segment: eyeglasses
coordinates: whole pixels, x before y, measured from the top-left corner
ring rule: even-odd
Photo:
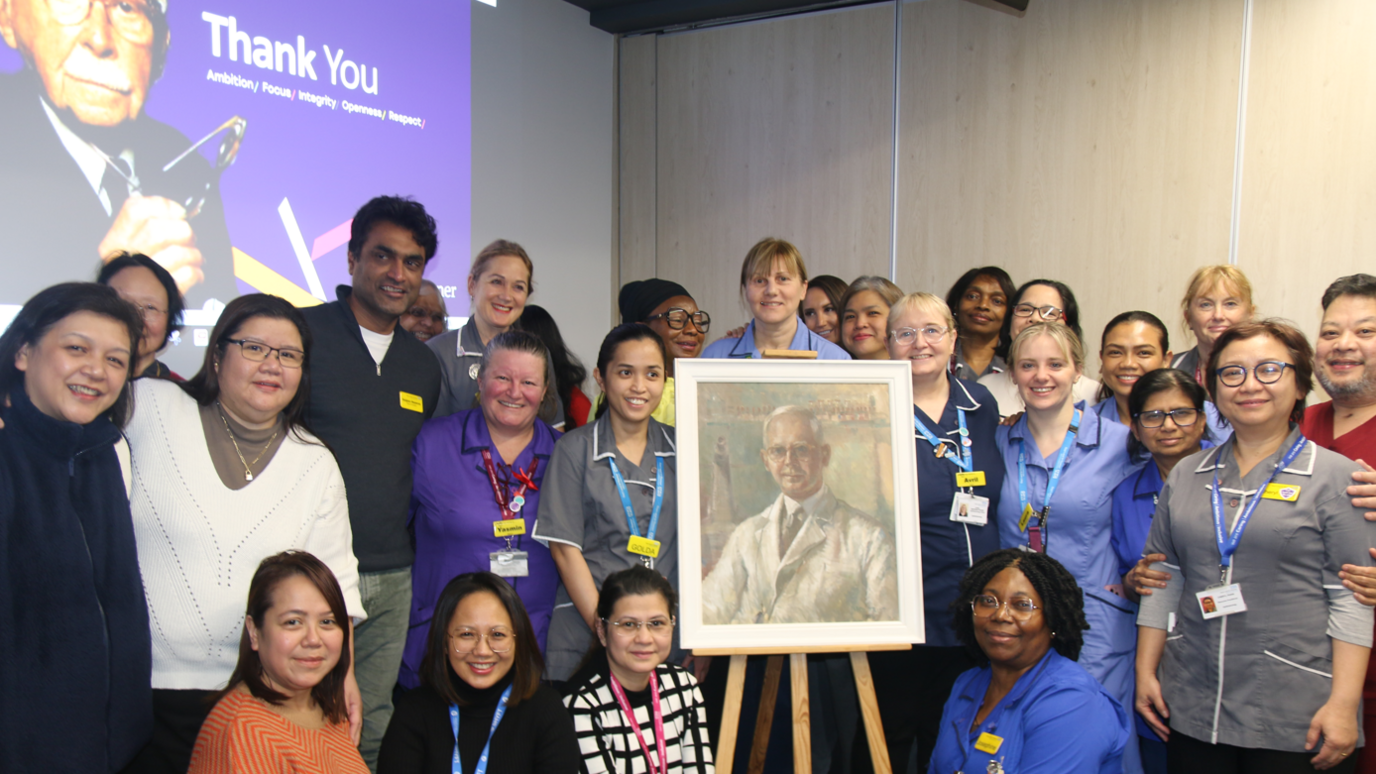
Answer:
[[[616,636],[626,639],[634,638],[639,632],[643,628],[653,636],[666,636],[671,633],[675,624],[675,619],[656,618],[646,621],[627,620],[619,621],[613,621],[606,619],[602,619],[605,624],[610,627],[609,631]]]
[[[258,362],[265,361],[271,353],[276,352],[280,364],[285,368],[298,369],[304,365],[305,353],[299,350],[277,348],[271,347],[261,342],[248,339],[232,340],[234,339],[226,339],[227,344],[236,344],[240,346],[243,357],[249,361]]]
[[[1003,602],[993,595],[987,594],[980,594],[973,598],[971,604],[973,615],[978,618],[988,618],[994,616],[1002,607],[1007,606],[1010,616],[1017,621],[1026,621],[1040,608],[1029,599],[1025,597]]]
[[[485,639],[489,649],[494,653],[503,654],[511,651],[514,646],[515,634],[503,628],[494,627],[484,634],[472,627],[462,627],[450,632],[450,639],[456,653],[463,654],[471,653]]]
[[[445,314],[441,312],[429,312],[424,307],[416,306],[407,310],[406,314],[412,317],[423,319],[427,319],[437,324],[444,324],[447,318]]]
[[[1263,361],[1250,370],[1258,383],[1265,384],[1273,384],[1279,381],[1283,375],[1286,368],[1294,369],[1295,365],[1278,361]],[[1242,366],[1232,365],[1216,369],[1215,373],[1219,381],[1227,387],[1239,387],[1246,381],[1248,369]]]
[[[903,345],[911,345],[915,343],[919,333],[930,344],[938,344],[949,330],[949,327],[926,326],[919,330],[909,327],[898,328],[890,333],[890,337],[896,342]]]
[[[1192,408],[1179,408],[1169,411],[1156,410],[1139,412],[1135,417],[1142,428],[1158,428],[1163,426],[1167,417],[1171,419],[1177,427],[1183,428],[1193,426],[1198,419],[1199,410]]]
[[[129,302],[138,310],[145,321],[158,316],[167,314],[167,310],[158,308],[157,306],[150,304],[141,304],[131,301]]]
[[[1021,303],[1013,306],[1013,312],[1015,316],[1022,317],[1031,317],[1035,312],[1044,321],[1056,321],[1062,319],[1063,314],[1063,310],[1057,307],[1049,305],[1037,307],[1027,303]]]
[[[691,313],[681,308],[675,307],[667,310],[663,313],[649,317],[644,321],[648,323],[660,319],[664,319],[670,328],[676,330],[683,330],[690,319],[696,328],[704,334],[709,331],[711,320],[710,315],[703,311]]]
[[[119,35],[132,43],[143,45],[151,44],[155,33],[154,14],[161,20],[162,10],[160,5],[150,4],[144,0],[48,0],[54,19],[63,26],[74,26],[82,24],[89,18],[93,6],[98,2],[105,7],[111,25]]]
[[[816,449],[815,445],[803,443],[797,443],[790,446],[770,446],[765,449],[766,456],[772,462],[783,462],[790,453],[799,462],[806,463],[810,462]]]

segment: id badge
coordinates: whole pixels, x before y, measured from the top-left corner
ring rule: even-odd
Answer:
[[[520,535],[524,535],[526,532],[525,520],[520,518],[498,520],[493,522],[494,537],[507,537]]]
[[[650,540],[646,538],[635,536],[631,536],[628,541],[628,551],[631,553],[651,558],[657,558],[660,548],[660,541]]]
[[[1238,583],[1206,589],[1196,593],[1202,616],[1205,620],[1222,617],[1238,613],[1246,612],[1247,608]]]
[[[528,553],[520,550],[504,550],[490,553],[490,570],[493,574],[503,577],[524,577],[528,575]]]
[[[950,514],[950,520],[967,524],[983,526],[988,524],[989,498],[961,492],[957,492],[954,497]]]
[[[986,477],[984,471],[973,471],[971,472],[959,472],[956,474],[957,486],[961,488],[981,487],[986,485]]]

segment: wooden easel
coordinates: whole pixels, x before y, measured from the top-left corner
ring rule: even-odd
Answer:
[[[892,774],[867,655],[869,651],[910,650],[910,644],[888,644],[884,645],[820,646],[782,650],[767,647],[694,649],[693,656],[730,656],[727,687],[715,761],[716,774],[732,774],[744,687],[747,655],[768,655],[765,680],[752,742],[748,774],[759,774],[762,770],[781,677],[783,656],[789,655],[791,676],[793,744],[795,774],[811,774],[810,731],[807,660],[808,653],[849,653],[875,774]]]

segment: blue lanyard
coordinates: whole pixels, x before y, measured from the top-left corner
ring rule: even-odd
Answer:
[[[1255,494],[1245,505],[1242,512],[1235,522],[1230,533],[1225,536],[1223,504],[1217,470],[1217,459],[1215,465],[1211,500],[1216,540],[1220,555],[1221,575],[1226,573],[1226,568],[1230,567],[1231,557],[1237,549],[1242,535],[1259,502],[1263,499],[1263,493],[1280,471],[1290,465],[1307,443],[1307,439],[1301,434],[1278,465],[1274,467],[1266,479],[1257,489]]]
[[[665,465],[663,456],[656,455],[656,477],[655,492],[651,517],[645,537],[650,540],[654,540],[662,508],[664,490],[665,470]],[[624,479],[613,457],[608,458],[609,463],[616,487],[618,491],[628,523],[631,534],[636,537],[641,537],[636,517],[630,499]]]
[[[1046,512],[1058,485],[1069,453],[1074,444],[1081,420],[1081,412],[1077,408],[1073,414],[1071,425],[1062,444],[1048,482],[1042,512]],[[1019,473],[1019,486],[1020,506],[1024,511],[1030,504],[1025,448],[1025,439],[1020,438],[1018,463]]]
[[[509,684],[502,694],[492,722],[487,741],[482,751],[474,774],[485,774],[487,769],[490,747],[493,736],[507,708],[509,698],[513,687]],[[452,774],[462,774],[462,764],[460,758],[458,735],[459,731],[459,710],[457,705],[451,704],[450,712],[451,726],[455,740],[455,746],[452,764]]]
[[[963,471],[969,472],[973,471],[972,445],[966,423],[964,409],[957,408],[960,442],[942,441],[923,424],[916,414],[916,408],[914,415],[914,425],[916,430],[935,448],[944,444],[950,447],[959,446],[961,453],[960,457],[955,456],[951,448],[947,448],[942,456],[950,461]]]

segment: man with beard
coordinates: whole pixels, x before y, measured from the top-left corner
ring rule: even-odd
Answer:
[[[92,276],[99,260],[121,251],[147,254],[170,272],[194,309],[211,297],[224,301],[236,294],[230,246],[218,189],[207,161],[194,152],[164,172],[164,167],[192,145],[185,135],[143,113],[152,83],[161,75],[170,41],[164,0],[0,0],[0,37],[24,58],[22,71],[0,76],[0,136],[6,141],[0,159],[0,225],[12,254],[26,258],[26,270],[6,290],[18,300],[58,281]]]

